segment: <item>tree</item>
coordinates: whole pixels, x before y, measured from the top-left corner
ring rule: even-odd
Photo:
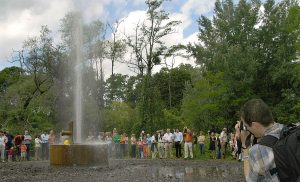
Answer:
[[[135,133],[139,132],[139,128],[137,127],[138,123],[136,110],[131,107],[127,104],[123,102],[116,102],[114,101],[104,109],[102,113],[104,115],[103,119],[104,118],[103,122],[104,124],[103,131],[112,131],[113,128],[117,128],[121,132],[126,132],[127,134],[131,133]]]
[[[112,101],[117,101],[121,102],[125,100],[126,95],[125,94],[127,79],[128,76],[127,75],[115,74],[116,75],[111,75],[106,81],[106,86],[105,84],[106,90],[106,95],[107,101],[106,99],[107,104],[114,102]]]
[[[114,73],[114,66],[116,61],[120,61],[123,57],[125,53],[126,49],[124,40],[118,40],[117,38],[117,34],[119,26],[122,21],[116,21],[114,27],[112,25],[108,24],[109,27],[112,33],[112,40],[110,40],[106,41],[106,48],[107,48],[106,52],[106,56],[111,62],[111,74],[113,77]]]
[[[169,14],[162,9],[161,10],[162,3],[166,0],[146,0],[147,10],[146,14],[147,18],[142,24],[137,24],[135,34],[133,37],[127,36],[127,43],[129,47],[131,47],[134,52],[135,56],[135,62],[128,62],[139,70],[139,76],[141,76],[141,80],[139,93],[138,100],[138,109],[139,113],[140,125],[141,129],[145,128],[152,132],[158,126],[154,123],[160,123],[161,117],[163,114],[161,110],[162,106],[162,103],[160,99],[160,94],[158,91],[152,78],[152,70],[154,66],[161,63],[161,56],[167,53],[167,48],[161,38],[173,33],[175,26],[181,22],[179,21],[169,21]],[[144,70],[147,73],[144,76]]]
[[[1,71],[0,72],[0,93],[5,94],[6,91],[9,86],[14,83],[19,79],[21,75],[21,74],[25,71],[20,68],[15,66],[10,67],[6,68]]]
[[[201,77],[198,79],[210,80],[211,76],[217,77],[221,72],[224,78],[222,79],[227,88],[223,94],[226,102],[215,100],[213,104],[222,105],[226,105],[222,112],[225,113],[220,117],[224,122],[229,120],[233,123],[242,104],[248,99],[258,97],[264,99],[270,106],[275,106],[283,101],[278,108],[283,108],[282,105],[286,105],[286,96],[295,93],[295,101],[299,97],[298,92],[299,88],[296,83],[300,80],[295,73],[294,62],[297,61],[297,36],[299,36],[299,22],[296,23],[297,10],[299,6],[295,1],[287,0],[277,3],[272,0],[267,1],[263,4],[264,10],[261,10],[261,1],[252,1],[240,0],[237,5],[231,0],[223,1],[217,0],[215,6],[215,14],[212,20],[204,16],[200,17],[198,22],[200,31],[198,36],[200,44],[190,45],[189,49],[201,67]],[[199,102],[205,101],[206,97],[200,98]],[[296,101],[294,106],[288,106],[293,108],[298,105]],[[189,105],[186,99],[185,104]],[[217,111],[222,108],[215,108]],[[192,93],[187,93],[187,97]],[[275,109],[276,113],[279,110]]]
[[[224,77],[224,73],[220,72],[215,74],[210,72],[206,73],[205,78],[200,74],[196,72],[193,77],[192,84],[188,85],[182,102],[182,116],[186,122],[188,126],[197,130],[201,130],[208,129],[214,127],[218,127],[220,128],[227,124],[226,122],[227,116],[227,110],[229,98],[228,92],[229,86]]]
[[[54,75],[55,71],[54,71],[58,61],[58,55],[53,44],[53,40],[50,35],[51,31],[45,26],[42,26],[41,32],[39,37],[34,37],[30,38],[24,42],[23,48],[23,52],[24,56],[21,56],[24,58],[23,62],[25,66],[25,71],[29,73],[29,74],[33,74],[33,79],[35,86],[34,90],[33,90],[31,95],[29,95],[24,104],[25,111],[32,99],[46,92],[52,87],[53,83]]]
[[[136,29],[136,33],[133,37],[127,36],[128,41],[127,42],[128,44],[133,50],[136,55],[136,59],[137,63],[132,63],[136,66],[141,70],[146,69],[147,75],[151,75],[153,67],[161,63],[161,58],[159,57],[166,53],[167,49],[164,42],[163,43],[161,39],[166,36],[170,34],[174,33],[174,27],[181,23],[180,21],[170,21],[168,13],[161,9],[162,3],[166,0],[146,0],[145,2],[147,6],[147,20],[142,23],[142,25],[137,24]]]
[[[159,73],[157,73],[153,75],[154,79],[154,81],[157,85],[159,89],[161,95],[161,99],[164,101],[164,105],[169,109],[174,108],[178,110],[180,110],[181,104],[182,98],[183,100],[183,92],[184,94],[186,84],[190,83],[191,81],[191,73],[193,69],[191,65],[180,65],[179,67],[169,70],[166,68],[162,68]],[[170,81],[170,77],[171,79],[172,77],[171,82]]]

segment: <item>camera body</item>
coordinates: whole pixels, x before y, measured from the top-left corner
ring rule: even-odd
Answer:
[[[240,122],[240,131],[245,130],[243,131],[247,131],[247,129],[243,122],[241,120]]]

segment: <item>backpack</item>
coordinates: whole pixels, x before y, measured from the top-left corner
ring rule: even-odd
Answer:
[[[273,149],[274,157],[276,168],[270,170],[271,175],[278,173],[279,178],[281,182],[300,182],[300,125],[298,126],[291,124],[283,127],[281,131],[279,139],[273,136],[269,135],[264,136],[258,143],[258,144],[270,147]]]

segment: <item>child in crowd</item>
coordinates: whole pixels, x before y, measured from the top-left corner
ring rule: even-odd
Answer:
[[[143,157],[143,142],[144,141],[140,140],[137,142],[138,146],[139,154],[139,158],[142,159]]]
[[[14,149],[12,146],[11,148],[7,150],[8,160],[8,162],[12,162],[13,150]]]
[[[26,153],[27,147],[24,143],[25,142],[22,142],[21,147],[21,161],[25,161],[26,157]]]

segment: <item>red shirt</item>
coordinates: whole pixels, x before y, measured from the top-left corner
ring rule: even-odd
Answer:
[[[8,150],[8,155],[13,155],[13,150],[11,149]]]
[[[17,135],[14,139],[15,144],[16,146],[21,145],[23,140],[24,140],[24,135]]]

